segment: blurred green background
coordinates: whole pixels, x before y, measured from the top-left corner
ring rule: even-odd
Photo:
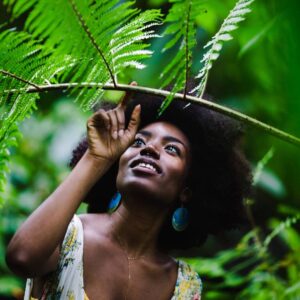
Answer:
[[[298,216],[300,212],[299,172],[300,166],[300,149],[265,134],[255,129],[247,128],[244,144],[245,151],[255,171],[258,165],[263,167],[257,177],[254,198],[248,200],[246,205],[249,217],[249,227],[210,237],[201,249],[193,249],[189,254],[195,257],[187,259],[198,271],[204,283],[204,299],[300,299],[300,238]],[[298,1],[258,0],[252,4],[253,11],[234,33],[234,40],[226,43],[221,56],[212,69],[208,81],[207,92],[219,102],[300,137],[300,103],[299,60],[300,46],[299,31],[300,15]],[[67,165],[73,148],[85,132],[85,123],[89,113],[83,113],[72,99],[63,93],[50,92],[42,96],[38,104],[38,109],[30,119],[26,119],[21,125],[22,136],[19,147],[12,150],[9,179],[4,197],[6,201],[1,211],[0,228],[0,299],[23,299],[24,280],[16,277],[9,271],[5,263],[5,249],[9,240],[20,225],[27,217],[55,188],[69,172]],[[199,17],[197,36],[199,46],[194,55],[193,73],[197,72],[203,52],[202,47],[215,33],[234,4],[234,0],[207,0],[204,5],[208,12]],[[165,41],[159,38],[151,44],[156,54],[146,63],[150,66],[142,71],[129,71],[122,79],[125,83],[135,79],[140,85],[159,87],[158,65],[162,68],[170,59],[172,50],[161,55],[160,50]],[[161,8],[164,13],[168,12],[169,5],[166,0],[139,1],[135,4],[142,9],[153,8]],[[0,5],[1,22],[10,19],[1,0]],[[107,97],[116,100],[119,93],[107,92]],[[22,26],[23,18],[15,22],[14,26]],[[271,148],[270,159],[262,159]],[[85,207],[81,206],[80,211],[84,211]],[[184,256],[184,252],[177,255]]]

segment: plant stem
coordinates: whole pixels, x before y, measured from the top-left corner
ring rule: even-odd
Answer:
[[[22,78],[19,76],[10,72],[0,69],[0,73],[4,74],[5,75],[13,78],[29,85],[30,85],[36,89],[38,90],[36,91],[40,91],[39,86],[36,84],[23,78]]]
[[[75,4],[73,0],[69,0],[70,3],[74,12],[76,15],[83,29],[86,33],[92,44],[95,48],[101,57],[110,75],[112,81],[114,85],[115,88],[117,85],[115,77],[110,67],[108,62],[105,57],[103,52],[97,43],[89,29],[87,25]]]
[[[190,13],[191,9],[191,3],[189,0],[188,6],[186,23],[186,27],[185,44],[185,82],[184,95],[184,99],[186,99],[187,91],[188,78],[189,66],[190,59],[189,52],[189,45],[188,41],[189,41],[188,37],[189,33]]]
[[[211,102],[197,97],[186,95],[185,97],[187,101],[201,105],[207,108],[225,115],[249,125],[265,132],[282,140],[300,147],[300,138],[294,136],[274,127],[260,121],[237,111],[216,103]],[[14,89],[1,92],[10,94],[22,91],[26,91],[28,93],[32,93],[49,91],[54,90],[61,90],[73,88],[93,88],[97,87],[101,88],[105,90],[115,90],[136,92],[158,96],[167,97],[170,93],[169,91],[158,89],[140,86],[134,86],[123,84],[119,84],[116,86],[113,84],[107,84],[103,86],[102,84],[98,83],[89,82],[85,83],[65,83],[46,85],[40,85],[37,87],[29,87],[26,89]],[[179,93],[174,94],[174,99],[184,99],[184,95]]]

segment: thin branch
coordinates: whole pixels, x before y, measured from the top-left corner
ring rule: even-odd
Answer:
[[[0,73],[1,73],[5,75],[13,78],[17,80],[27,84],[33,87],[39,91],[40,91],[40,89],[38,85],[32,82],[20,77],[19,76],[8,71],[7,71],[0,69]]]
[[[282,140],[300,147],[300,138],[294,136],[274,127],[260,121],[237,111],[216,103],[211,102],[197,97],[187,95],[186,100],[193,103],[197,103],[207,108],[225,115],[249,125],[265,132]],[[93,88],[97,87],[101,88],[105,90],[115,90],[136,92],[153,95],[164,97],[167,97],[171,92],[164,90],[140,86],[134,86],[122,84],[118,84],[118,86],[114,86],[113,84],[105,84],[89,82],[85,83],[82,83],[66,83],[46,85],[39,85],[38,88],[34,87],[29,87],[26,89],[16,89],[8,90],[1,93],[7,93],[7,94],[20,92],[21,91],[25,91],[28,93],[34,93],[42,91],[61,90],[73,88]],[[174,99],[184,99],[184,95],[179,93],[174,94]]]
[[[109,73],[113,83],[114,87],[117,87],[117,84],[113,73],[103,53],[103,52],[98,45],[89,29],[84,20],[83,17],[77,8],[76,5],[73,0],[69,0],[70,4],[71,4],[72,8],[76,15],[83,28],[91,42],[96,49],[97,51],[100,55]]]

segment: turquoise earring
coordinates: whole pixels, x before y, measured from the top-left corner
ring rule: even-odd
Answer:
[[[114,212],[118,207],[121,201],[121,194],[118,192],[117,191],[110,201],[108,207],[108,213],[110,213],[110,214]]]
[[[175,230],[180,232],[181,231],[185,230],[187,228],[189,221],[189,214],[188,209],[184,207],[180,207],[175,210],[172,217],[172,225]]]

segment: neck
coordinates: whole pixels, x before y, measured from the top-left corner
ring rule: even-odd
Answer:
[[[153,256],[158,251],[158,247],[157,243],[160,230],[163,223],[168,212],[168,208],[147,203],[138,199],[123,199],[121,204],[115,212],[111,216],[111,235],[120,245],[129,257]]]

